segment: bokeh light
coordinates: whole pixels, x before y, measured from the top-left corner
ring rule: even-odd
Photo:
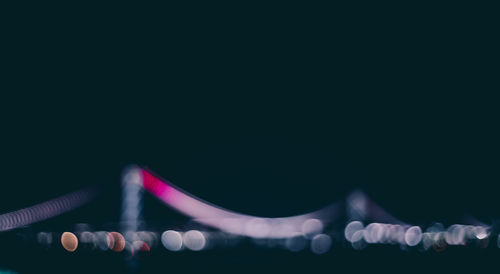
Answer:
[[[126,242],[125,241],[124,237],[118,232],[110,232],[108,235],[108,248],[116,252],[120,252],[124,250]]]
[[[350,242],[359,241],[359,236],[358,239],[353,239],[354,234],[359,231],[362,231],[364,228],[363,224],[361,222],[357,221],[352,221],[345,227],[344,234],[346,240]]]
[[[201,232],[197,230],[191,230],[184,233],[183,238],[183,242],[186,247],[191,250],[195,251],[199,251],[205,248],[206,244],[206,240],[205,235]]]
[[[77,249],[78,245],[78,238],[73,233],[69,232],[64,232],[61,236],[61,243],[64,249],[70,252],[74,252]]]
[[[331,247],[332,242],[331,237],[325,234],[321,234],[314,236],[312,240],[311,241],[311,251],[316,254],[323,254],[329,251]]]
[[[408,246],[415,246],[420,243],[420,242],[422,238],[422,231],[420,227],[418,226],[412,226],[406,231],[405,236],[405,241]]]
[[[161,237],[161,241],[165,248],[171,251],[177,251],[181,250],[183,243],[182,235],[178,232],[173,230],[168,230],[164,232],[163,232]]]

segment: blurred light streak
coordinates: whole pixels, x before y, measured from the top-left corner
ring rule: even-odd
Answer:
[[[45,220],[75,209],[88,203],[94,199],[97,195],[97,190],[94,188],[86,188],[65,195],[42,203],[21,209],[0,215],[0,231],[7,231]]]
[[[140,170],[136,166],[131,166],[124,170],[122,178],[122,208],[120,220],[121,224],[121,229],[127,241],[133,242],[135,240],[126,235],[134,235],[126,232],[133,232],[137,231],[142,220],[142,194],[143,190],[142,185],[142,179]]]

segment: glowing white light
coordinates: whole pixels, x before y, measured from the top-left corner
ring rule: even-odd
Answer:
[[[179,232],[172,230],[168,230],[164,232],[163,233],[161,237],[161,241],[165,248],[172,251],[179,251],[182,247],[182,236]]]
[[[380,243],[381,239],[384,234],[384,228],[382,224],[376,223],[372,223],[368,225],[364,231],[364,238],[367,243]]]
[[[344,231],[344,235],[347,241],[352,242],[356,241],[353,238],[353,237],[355,233],[364,229],[364,227],[362,223],[358,221],[352,221],[346,226]],[[357,239],[358,242],[361,239]]]
[[[305,221],[302,226],[302,232],[306,238],[311,238],[318,234],[320,234],[323,230],[323,224],[320,220],[316,219],[309,219]]]
[[[464,243],[465,234],[465,230],[463,225],[455,224],[450,226],[445,234],[445,241],[450,245],[459,245]]]
[[[405,236],[405,241],[408,246],[416,246],[421,241],[422,237],[422,231],[420,227],[416,226],[412,226],[406,231]]]
[[[488,233],[486,228],[481,226],[476,226],[475,228],[474,226],[473,232],[476,238],[481,240],[482,239],[486,239],[484,238],[488,237]]]
[[[196,230],[190,230],[184,234],[183,241],[185,246],[189,249],[194,251],[198,251],[203,249],[204,248],[205,248],[206,243],[206,239],[204,235],[200,231]]]
[[[314,236],[312,240],[311,241],[311,249],[313,253],[317,254],[321,254],[326,253],[330,249],[332,242],[331,237],[325,234],[320,234],[315,236]]]

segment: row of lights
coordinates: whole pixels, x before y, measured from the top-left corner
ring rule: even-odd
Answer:
[[[365,225],[358,221],[352,221],[344,228],[344,238],[356,249],[361,249],[368,244],[388,244],[412,247],[420,246],[425,250],[432,248],[438,251],[449,245],[466,245],[472,242],[476,242],[482,247],[487,246],[490,234],[490,227],[455,224],[445,229],[440,223],[428,227],[424,233],[422,227],[396,224],[372,223]],[[206,249],[210,246],[223,242],[229,242],[236,243],[239,238],[228,234],[213,232],[204,232],[197,230],[182,231],[166,230],[159,237],[157,233],[149,231],[129,232],[124,233],[103,231],[65,232],[61,234],[60,241],[65,250],[73,252],[77,249],[79,244],[91,249],[110,250],[117,252],[128,251],[132,253],[139,251],[148,251],[159,242],[168,250],[174,252],[184,250],[198,251]],[[280,246],[292,252],[298,252],[304,250],[308,247],[315,254],[322,254],[328,252],[332,245],[332,239],[330,235],[323,233],[323,223],[310,220],[303,228],[303,232],[291,237],[283,239],[253,239],[256,244],[268,247]],[[38,232],[37,237],[38,243],[44,246],[50,246],[53,242],[53,234],[48,232]],[[497,246],[500,247],[500,235],[497,239]]]
[[[183,250],[199,251],[207,249],[211,244],[224,243],[227,245],[232,246],[238,242],[240,237],[232,236],[227,234],[210,232],[204,232],[197,230],[182,231],[170,230],[165,230],[159,238],[157,233],[145,231],[135,232],[126,232],[122,234],[118,232],[99,231],[67,232],[62,233],[60,237],[60,242],[63,248],[69,252],[73,252],[77,250],[80,245],[87,249],[95,249],[103,251],[110,250],[116,252],[128,251],[132,253],[139,251],[148,251],[157,244],[158,239],[167,250],[176,252]],[[312,233],[312,229],[309,234],[297,234],[296,236],[284,239],[267,239],[267,244],[272,241],[275,247],[277,242],[290,251],[295,252],[302,251],[309,245],[312,252],[316,254],[322,254],[328,252],[332,244],[332,240],[329,235],[320,233]],[[54,234],[49,232],[39,232],[37,235],[37,240],[40,245],[48,247],[54,243],[53,238]],[[266,241],[266,239],[254,239],[254,243],[261,245]]]
[[[121,252],[127,249],[133,253],[135,251],[149,251],[152,237],[137,237],[131,241],[127,241],[125,237],[121,233],[117,232],[98,231],[94,232],[86,231],[76,233],[70,232],[65,232],[61,234],[60,241],[61,244],[64,249],[70,252],[76,251],[80,244],[86,248],[91,249],[98,249],[103,251],[110,250],[116,252]],[[37,235],[37,240],[40,245],[47,247],[51,246],[53,243],[53,234],[48,232],[39,232]],[[155,234],[152,232],[141,232],[145,235],[150,235]]]
[[[365,227],[360,221],[352,221],[345,227],[344,232],[345,239],[352,244],[355,249],[360,249],[366,244],[396,244],[411,247],[420,246],[427,250],[432,247],[439,252],[447,245],[466,245],[472,242],[477,242],[482,247],[487,246],[490,233],[490,227],[457,224],[451,225],[446,229],[440,224],[435,224],[427,228],[425,232],[418,226],[414,226],[394,224],[370,223]],[[500,237],[497,237],[498,248],[500,246]]]
[[[157,233],[144,231],[136,232],[126,232],[122,234],[118,232],[96,231],[94,232],[85,231],[76,233],[70,232],[61,233],[60,242],[63,248],[70,252],[76,251],[79,245],[83,245],[87,248],[92,249],[98,249],[103,251],[110,250],[117,252],[121,252],[127,249],[133,253],[135,251],[149,251],[151,247],[155,246],[158,240]],[[165,248],[172,251],[178,251],[185,248],[190,250],[197,251],[205,249],[207,245],[207,234],[197,230],[192,230],[185,232],[179,232],[172,230],[167,230],[161,236],[161,241]],[[37,240],[40,245],[47,247],[53,245],[53,233],[47,232],[39,232],[37,235]]]

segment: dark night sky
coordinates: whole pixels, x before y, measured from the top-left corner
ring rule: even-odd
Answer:
[[[15,83],[2,101],[2,190],[0,194],[0,210],[7,211],[41,201],[89,184],[98,184],[112,192],[119,187],[120,168],[131,163],[143,164],[187,190],[213,203],[252,214],[273,216],[294,214],[314,209],[344,196],[354,189],[363,189],[384,207],[401,219],[422,224],[437,220],[457,222],[464,212],[486,220],[498,216],[492,202],[498,197],[495,188],[498,183],[498,102],[482,92],[496,90],[491,84],[492,41],[477,28],[450,28],[451,24],[421,24],[410,18],[403,26],[404,14],[385,19],[370,17],[362,22],[346,15],[299,16],[292,14],[289,21],[274,20],[271,12],[258,20],[252,17],[241,18],[236,14],[224,19],[202,18],[203,24],[182,17],[152,16],[139,20],[127,13],[122,25],[112,20],[103,25],[82,20],[70,25],[65,24],[71,15],[37,24],[13,20],[8,71]],[[110,197],[110,204],[119,204],[119,193]],[[102,211],[103,219],[112,212]]]

